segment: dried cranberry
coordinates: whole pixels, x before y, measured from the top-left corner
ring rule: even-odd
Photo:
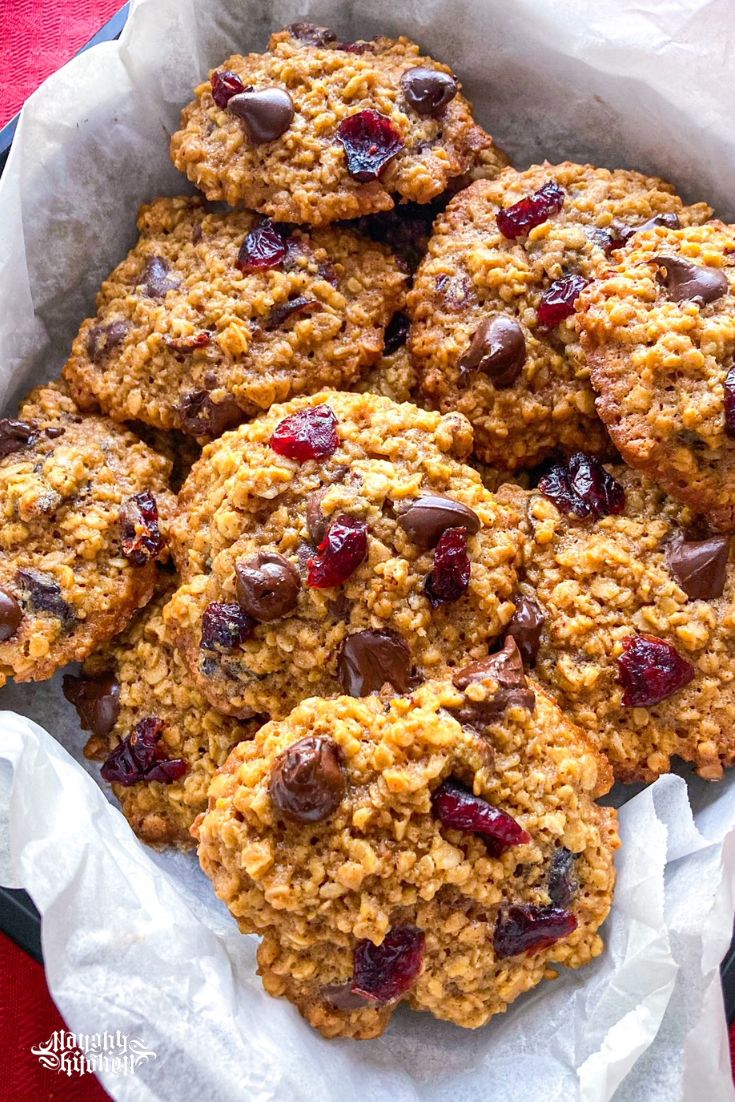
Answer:
[[[444,826],[462,831],[480,834],[487,840],[494,855],[498,855],[510,847],[531,843],[531,837],[518,822],[505,812],[495,807],[451,778],[442,783],[433,795],[432,804],[433,812]]]
[[[368,533],[367,525],[362,521],[345,514],[336,518],[330,525],[323,540],[318,546],[316,555],[308,560],[308,585],[312,588],[329,588],[341,585],[354,573],[363,561],[367,553]]]
[[[413,987],[421,972],[423,965],[425,938],[424,932],[415,926],[406,925],[393,927],[379,946],[367,939],[358,942],[355,949],[352,992],[374,1002],[385,1003],[394,1001]]]
[[[270,441],[270,447],[278,454],[302,463],[310,459],[323,459],[332,455],[339,445],[339,438],[337,434],[337,418],[330,407],[325,404],[306,408],[282,420],[276,427]]]
[[[434,570],[426,577],[425,592],[433,608],[458,600],[468,589],[470,580],[471,564],[467,550],[468,531],[463,527],[447,528],[441,536],[436,546],[434,558]]]
[[[549,181],[531,195],[525,197],[510,207],[500,210],[497,215],[497,225],[504,237],[512,240],[526,235],[535,227],[561,211],[565,197],[563,189],[553,181]]]
[[[268,331],[276,329],[285,321],[295,314],[302,315],[314,313],[323,310],[323,305],[319,300],[302,296],[298,296],[287,300],[272,307],[264,323],[264,328]]]
[[[516,904],[508,907],[499,914],[496,925],[493,938],[495,957],[500,959],[531,952],[536,952],[551,946],[558,940],[571,934],[577,927],[577,917],[571,912],[562,908],[541,906],[526,904]]]
[[[410,321],[405,314],[398,312],[392,318],[385,330],[384,337],[384,355],[389,356],[396,352],[399,348],[405,344],[408,334]]]
[[[624,653],[618,658],[618,680],[624,690],[622,701],[625,707],[645,707],[654,705],[668,698],[691,682],[695,675],[695,668],[667,641],[651,635],[640,634],[623,640]]]
[[[724,400],[725,422],[725,431],[728,436],[735,437],[735,366],[729,370],[724,383]]]
[[[232,650],[248,639],[254,629],[256,621],[245,612],[238,603],[229,603],[211,602],[206,608],[202,617],[201,647],[210,650]]]
[[[181,354],[189,354],[197,349],[206,347],[211,343],[212,335],[210,331],[206,330],[202,330],[193,334],[180,337],[167,336],[165,339],[166,346],[174,352]]]
[[[538,323],[540,328],[551,329],[569,317],[574,314],[576,300],[589,281],[580,274],[572,273],[553,282],[548,289],[542,296],[537,312]]]
[[[377,180],[390,161],[398,154],[403,147],[404,143],[399,131],[389,118],[374,110],[367,109],[345,118],[340,124],[337,130],[337,139],[344,147],[347,163],[347,171],[352,177],[360,182],[368,182]]]
[[[596,519],[613,514],[620,514],[625,509],[625,491],[621,484],[616,481],[596,458],[581,452],[571,457],[567,466],[556,465],[539,482],[539,490],[554,503],[561,512],[583,519],[591,517]]]
[[[229,101],[232,97],[245,91],[245,86],[240,78],[233,72],[229,70],[220,70],[213,73],[211,77],[212,96],[216,105],[222,109],[226,108]]]
[[[101,776],[109,783],[115,783],[128,787],[138,783],[156,781],[167,785],[183,776],[188,771],[188,763],[182,759],[167,759],[160,740],[164,725],[163,721],[156,717],[147,717],[138,723],[131,734],[125,737],[109,756],[101,768]]]
[[[120,512],[120,520],[122,531],[122,554],[135,566],[143,566],[160,555],[166,545],[158,526],[158,512],[155,499],[150,492],[144,491],[136,494],[123,503]]]
[[[265,270],[274,269],[280,267],[288,252],[288,245],[285,237],[269,218],[264,218],[248,233],[240,249],[236,263],[238,270],[245,274]]]

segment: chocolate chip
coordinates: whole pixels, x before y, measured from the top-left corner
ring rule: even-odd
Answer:
[[[181,283],[180,277],[170,274],[170,266],[164,258],[155,255],[147,258],[143,274],[143,279],[140,285],[140,290],[145,296],[162,300],[168,292],[179,287]]]
[[[214,402],[207,390],[197,390],[184,395],[179,404],[180,425],[183,432],[193,436],[203,436],[215,438],[241,422],[245,415],[232,396],[226,396],[221,402]]]
[[[453,498],[442,495],[424,494],[405,505],[398,507],[398,523],[406,533],[412,543],[423,549],[435,547],[445,530],[455,527],[464,527],[470,536],[476,534],[481,528],[480,519],[472,509]]]
[[[366,997],[357,993],[352,990],[352,980],[339,984],[331,984],[322,986],[321,993],[325,1002],[333,1009],[347,1012],[362,1009],[370,1005],[372,1001]]]
[[[396,352],[399,348],[405,344],[408,334],[410,322],[408,317],[402,313],[397,311],[393,316],[385,330],[384,337],[384,347],[383,351],[385,356],[389,356]]]
[[[66,631],[70,630],[76,620],[76,616],[70,605],[62,598],[60,586],[52,577],[39,571],[30,568],[17,571],[18,582],[28,594],[28,604],[33,612],[46,612],[58,618]]]
[[[579,890],[579,883],[575,870],[575,863],[579,855],[573,853],[565,847],[561,846],[554,851],[551,861],[547,889],[552,906],[566,908]]]
[[[0,588],[0,642],[4,642],[13,637],[20,625],[23,615],[21,605],[7,589]]]
[[[87,338],[87,353],[92,362],[97,364],[108,354],[110,350],[122,343],[131,328],[131,323],[123,319],[117,319],[106,325],[98,325],[90,328]]]
[[[319,300],[302,296],[296,296],[272,307],[264,322],[265,331],[271,331],[277,328],[286,320],[294,314],[304,315],[321,311],[324,307]]]
[[[314,491],[308,495],[306,505],[306,523],[310,539],[314,545],[319,545],[324,539],[331,518],[324,515],[321,508],[321,503],[331,487],[327,486]]]
[[[269,622],[284,616],[295,608],[301,584],[297,568],[282,555],[274,551],[261,551],[252,559],[246,562],[239,562],[235,565],[237,601],[243,610],[254,619],[263,622]]]
[[[51,426],[44,430],[45,435],[50,439],[56,439],[60,437],[65,434],[65,429],[59,426]]]
[[[285,28],[293,38],[307,45],[318,47],[331,46],[337,42],[337,36],[331,29],[303,21],[290,24]]]
[[[35,424],[18,420],[4,418],[0,420],[0,460],[37,442],[39,435],[38,429]]]
[[[501,651],[468,666],[457,672],[453,678],[453,686],[464,693],[471,684],[495,681],[498,689],[488,699],[476,701],[466,697],[464,703],[457,711],[457,718],[463,723],[485,725],[512,706],[532,710],[535,706],[535,694],[528,686],[519,649],[513,637],[508,637]]]
[[[716,268],[699,266],[682,257],[661,255],[651,259],[664,271],[659,271],[657,279],[666,289],[670,298],[675,302],[691,301],[701,306],[714,302],[728,291],[728,281],[723,272]]]
[[[452,75],[438,70],[420,66],[408,70],[401,76],[401,85],[406,103],[421,116],[437,116],[443,109],[458,93],[458,83]]]
[[[314,823],[324,820],[336,810],[343,798],[346,786],[346,779],[342,764],[342,754],[338,745],[330,738],[323,736],[307,736],[287,748],[276,761],[271,772],[269,791],[276,809],[288,819],[302,823]]]
[[[514,638],[517,644],[525,666],[529,668],[535,664],[540,644],[541,636],[546,617],[540,606],[534,598],[521,596],[516,600],[516,610],[506,630],[506,634]]]
[[[460,375],[480,371],[487,375],[495,387],[500,389],[512,386],[521,374],[526,357],[526,345],[524,332],[516,320],[503,315],[498,315],[483,320],[475,332],[468,348],[459,361]]]
[[[608,231],[602,231],[609,233],[609,242],[606,248],[607,252],[621,248],[636,234],[661,226],[673,229],[679,228],[680,222],[677,212],[664,212],[654,216],[640,224],[634,225],[613,221]]]
[[[400,693],[406,693],[410,686],[411,658],[408,646],[400,636],[393,632],[376,630],[365,630],[349,635],[344,641],[338,659],[338,677],[343,691],[352,697],[364,697],[381,690],[386,683]]]
[[[76,708],[82,729],[91,731],[95,736],[104,737],[110,733],[118,719],[120,708],[119,694],[120,686],[113,673],[107,673],[97,677],[79,677],[64,674],[62,686],[64,696]]]
[[[272,142],[281,136],[290,126],[294,116],[294,106],[290,95],[285,89],[273,87],[259,90],[245,91],[232,97],[227,104],[227,110],[244,120],[251,141],[257,144]]]
[[[688,597],[695,599],[711,600],[721,596],[724,590],[729,554],[729,535],[716,535],[700,540],[688,539],[684,533],[679,533],[669,544],[666,550],[666,560],[671,572]]]

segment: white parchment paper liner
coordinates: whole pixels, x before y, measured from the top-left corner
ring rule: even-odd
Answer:
[[[101,1077],[117,1100],[256,1100],[410,1102],[607,1102],[724,1102],[733,1098],[718,968],[732,930],[735,857],[735,775],[715,787],[671,775],[629,800],[622,809],[618,888],[603,958],[529,994],[483,1030],[468,1032],[401,1009],[385,1037],[373,1042],[323,1041],[287,1003],[264,996],[255,973],[255,939],[240,936],[190,856],[146,851],[96,784],[96,770],[82,759],[83,738],[56,678],[51,683],[2,689],[0,721],[0,881],[28,888],[43,915],[43,946],[51,992],[73,1031],[90,1033],[108,1030],[139,1037],[157,1054],[130,1077]],[[662,173],[689,199],[708,199],[726,219],[735,207],[735,90],[730,63],[735,45],[735,16],[729,0],[453,0],[347,0],[136,0],[123,38],[81,55],[44,84],[26,107],[0,189],[0,401],[13,401],[34,382],[60,369],[80,320],[92,311],[95,289],[133,242],[136,206],[155,195],[189,190],[167,160],[168,137],[194,84],[231,51],[263,48],[270,30],[298,18],[331,24],[343,37],[406,33],[455,66],[478,107],[479,116],[519,165],[542,159],[582,159]]]

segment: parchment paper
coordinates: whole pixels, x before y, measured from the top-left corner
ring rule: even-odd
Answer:
[[[155,853],[140,846],[97,782],[96,769],[82,761],[83,738],[56,679],[43,685],[5,687],[0,697],[0,804],[0,881],[28,889],[43,914],[43,945],[50,988],[71,1029],[89,1033],[115,1029],[139,1037],[157,1054],[130,1077],[102,1076],[106,1088],[117,1100],[256,1100],[410,1102],[607,1102],[724,1102],[733,1098],[718,969],[732,930],[735,857],[735,774],[716,786],[672,775],[628,799],[621,811],[622,847],[614,912],[605,929],[608,951],[589,967],[539,987],[482,1030],[470,1032],[401,1010],[386,1036],[375,1042],[323,1041],[287,1003],[264,996],[255,973],[255,939],[240,936],[190,856]],[[195,82],[230,52],[264,47],[269,31],[297,18],[329,23],[344,37],[406,33],[455,67],[477,105],[480,118],[519,165],[568,157],[656,172],[671,178],[688,199],[707,198],[724,218],[735,214],[735,86],[731,78],[735,17],[729,0],[426,0],[300,0],[136,0],[122,40],[85,53],[47,81],[26,107],[0,189],[0,401],[11,402],[39,379],[59,370],[100,282],[133,243],[136,204],[159,194],[189,190],[168,162],[168,138]]]

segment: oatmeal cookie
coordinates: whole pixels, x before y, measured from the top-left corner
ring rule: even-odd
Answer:
[[[459,193],[437,219],[426,259],[421,263],[407,304],[413,322],[409,341],[424,398],[437,409],[462,411],[474,425],[476,455],[484,461],[510,471],[533,466],[555,452],[570,454],[581,448],[600,455],[609,450],[609,439],[596,414],[588,367],[580,351],[573,318],[575,299],[588,281],[610,266],[611,257],[627,255],[633,230],[655,218],[677,226],[702,222],[712,213],[705,203],[686,208],[666,182],[630,171],[601,169],[586,165],[546,163],[521,172],[508,168],[493,181],[478,181]]]
[[[137,608],[147,603],[153,592],[157,559],[166,550],[159,526],[171,508],[166,484],[171,464],[126,430],[101,416],[82,416],[62,385],[53,383],[36,388],[21,405],[17,419],[0,419],[0,672],[0,685],[12,676],[18,681],[45,680],[68,662],[84,659],[92,650],[124,628]]]
[[[374,1037],[383,1032],[399,1000],[467,1028],[477,1028],[555,970],[553,965],[582,966],[603,951],[598,929],[610,910],[614,881],[613,854],[618,845],[615,812],[592,802],[609,789],[613,776],[605,760],[541,689],[525,680],[518,652],[506,651],[401,697],[303,701],[288,718],[265,725],[252,740],[237,747],[211,785],[208,811],[195,826],[201,865],[243,930],[264,935],[257,955],[264,986],[271,995],[287,997],[324,1036]]]
[[[104,284],[98,296],[96,317],[84,321],[64,372],[76,401],[85,408],[100,407],[116,420],[137,420],[162,429],[177,429],[199,438],[212,438],[251,415],[297,393],[352,384],[364,368],[376,362],[383,349],[383,330],[402,303],[405,276],[397,259],[384,247],[341,227],[313,232],[277,227],[249,212],[210,213],[199,198],[160,199],[140,209],[138,244]]]
[[[620,780],[651,780],[669,769],[672,755],[693,763],[702,777],[719,780],[725,767],[735,764],[735,566],[729,536],[709,532],[688,508],[676,503],[641,473],[619,466],[606,468],[575,457],[568,467],[555,467],[534,491],[504,487],[498,495],[525,513],[528,536],[518,607],[511,627],[540,681],[572,719],[598,741]]]
[[[735,227],[714,222],[677,229],[655,228],[637,236],[628,248],[617,253],[607,272],[580,295],[578,320],[594,386],[600,393],[596,406],[624,460],[649,475],[674,497],[708,516],[714,526],[725,531],[735,527]]]
[[[149,844],[188,847],[194,842],[189,831],[196,816],[206,809],[207,786],[236,743],[253,736],[258,727],[257,721],[242,721],[216,713],[193,685],[186,666],[167,636],[161,611],[170,595],[170,589],[136,616],[126,632],[86,661],[81,677],[64,676],[64,693],[77,709],[83,729],[92,731],[84,755],[104,762],[101,775],[111,783],[125,816],[138,836]]]
[[[444,191],[453,179],[478,169],[485,174],[499,171],[508,161],[473,119],[471,107],[448,67],[422,54],[409,39],[377,38],[368,42],[341,44],[329,30],[301,23],[272,35],[266,54],[232,55],[195,90],[195,99],[182,111],[181,128],[171,139],[172,161],[210,199],[249,206],[279,221],[318,225],[391,209],[398,197],[426,204]]]
[[[377,691],[387,681],[403,692],[414,680],[483,655],[510,617],[521,538],[513,511],[501,508],[476,473],[461,462],[471,449],[471,429],[461,414],[442,415],[376,396],[328,392],[280,406],[206,447],[181,492],[171,540],[183,583],[164,612],[168,627],[204,693],[214,706],[229,714],[282,716],[306,696]]]

